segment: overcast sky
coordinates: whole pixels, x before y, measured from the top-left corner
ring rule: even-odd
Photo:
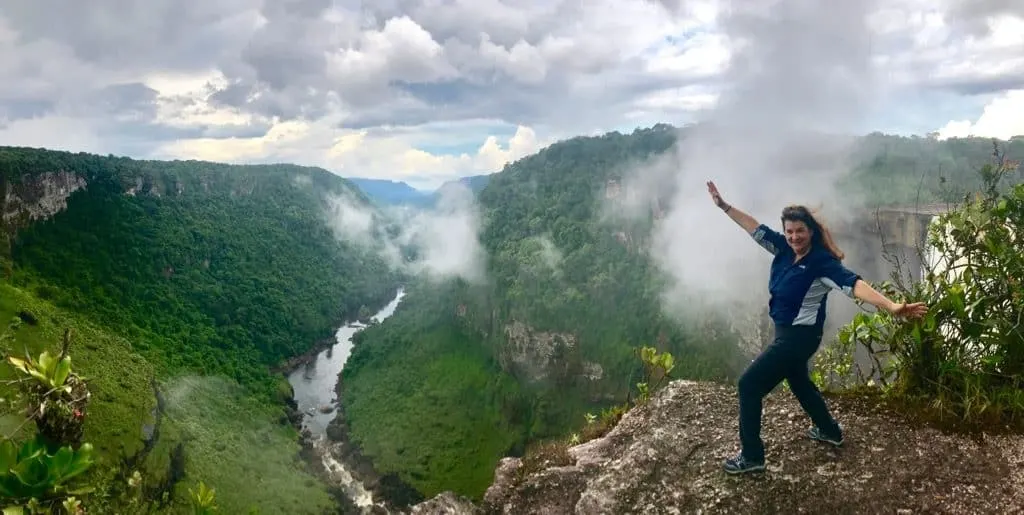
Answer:
[[[401,179],[419,187],[431,187],[453,177],[490,172],[559,138],[667,123],[695,122],[730,83],[727,66],[743,45],[741,25],[728,25],[726,13],[752,8],[764,19],[782,16],[810,0],[777,0],[789,8],[746,0],[239,0],[3,0],[0,11],[0,144],[37,146],[146,158],[191,158],[233,162],[284,161],[323,166],[342,175]],[[877,0],[870,11],[866,41],[878,83],[870,93],[875,101],[862,126],[847,130],[1007,137],[1024,132],[1024,0]],[[829,30],[828,19],[820,23],[742,25],[752,30],[777,30],[780,38],[799,30]]]

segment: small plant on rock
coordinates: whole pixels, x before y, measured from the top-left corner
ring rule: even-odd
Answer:
[[[639,356],[643,365],[644,371],[644,379],[636,385],[639,391],[637,403],[641,404],[648,401],[651,393],[661,387],[665,380],[669,378],[671,372],[674,368],[674,358],[670,353],[666,352],[659,353],[655,347],[644,346],[635,351]],[[652,387],[651,384],[654,381],[656,381]]]
[[[27,355],[24,359],[8,355],[6,360],[13,368],[22,374],[23,385],[27,398],[28,418],[35,420],[40,435],[51,444],[69,444],[73,446],[79,445],[82,437],[86,407],[91,396],[84,380],[71,370],[71,357],[68,352],[70,344],[70,329],[64,333],[64,343],[60,354],[56,357],[44,350],[36,360]]]

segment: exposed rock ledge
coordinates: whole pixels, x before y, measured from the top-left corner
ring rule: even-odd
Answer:
[[[768,472],[731,478],[721,471],[722,460],[738,451],[735,387],[675,380],[656,394],[648,405],[632,409],[607,436],[570,448],[564,464],[550,463],[523,474],[520,458],[503,459],[481,507],[447,492],[413,507],[413,514],[501,513],[586,514],[623,513],[778,513],[881,514],[942,513],[1001,514],[1024,513],[1024,435],[965,436],[927,427],[866,401],[848,398],[830,399],[829,404],[847,432],[844,447],[838,449],[803,437],[809,422],[790,393],[780,388],[765,399],[764,431],[769,468]]]

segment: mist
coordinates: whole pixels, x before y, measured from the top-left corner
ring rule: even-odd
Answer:
[[[346,195],[328,196],[327,201],[329,214],[327,218],[328,225],[339,239],[364,248],[375,248],[378,241],[376,237],[378,222],[373,211],[358,203],[353,197]],[[397,258],[397,256],[389,256],[389,260]]]
[[[417,259],[405,265],[407,270],[436,281],[459,278],[475,284],[485,280],[486,253],[479,239],[481,228],[481,216],[478,205],[472,191],[462,183],[455,182],[447,185],[439,191],[439,199],[432,209],[405,208],[405,213],[400,219],[403,232],[398,242],[403,245],[410,245],[417,249]]]
[[[393,269],[412,274],[434,281],[442,281],[459,278],[476,285],[486,280],[486,252],[479,240],[482,222],[480,210],[472,191],[462,183],[450,183],[439,190],[437,202],[429,209],[407,206],[388,206],[373,208],[360,201],[353,195],[334,195],[327,197],[327,221],[338,239],[374,253],[383,258]],[[408,259],[407,249],[415,249],[415,259]]]
[[[802,0],[780,0],[769,5],[755,0],[733,0],[723,5],[717,22],[733,43],[733,57],[725,75],[726,85],[715,106],[702,113],[697,123],[682,130],[676,148],[650,163],[639,164],[624,174],[625,216],[638,215],[659,197],[666,215],[656,224],[649,253],[670,278],[664,293],[664,307],[669,314],[693,313],[699,305],[715,310],[730,309],[745,317],[763,310],[767,297],[767,271],[772,257],[714,205],[707,192],[706,181],[715,181],[724,199],[769,226],[778,229],[781,209],[788,204],[803,204],[817,211],[828,225],[849,219],[862,203],[837,187],[837,180],[848,172],[854,136],[878,92],[878,81],[872,70],[868,21],[873,2],[858,0],[831,3]]]

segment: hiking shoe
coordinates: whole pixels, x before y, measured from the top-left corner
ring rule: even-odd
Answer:
[[[812,439],[828,443],[834,446],[838,447],[842,445],[844,440],[842,437],[837,438],[833,437],[827,435],[818,428],[814,427],[807,431],[808,437]]]
[[[757,472],[766,470],[764,461],[756,462],[746,459],[741,453],[735,457],[726,460],[723,467],[725,472],[732,475],[740,474],[750,472]]]

